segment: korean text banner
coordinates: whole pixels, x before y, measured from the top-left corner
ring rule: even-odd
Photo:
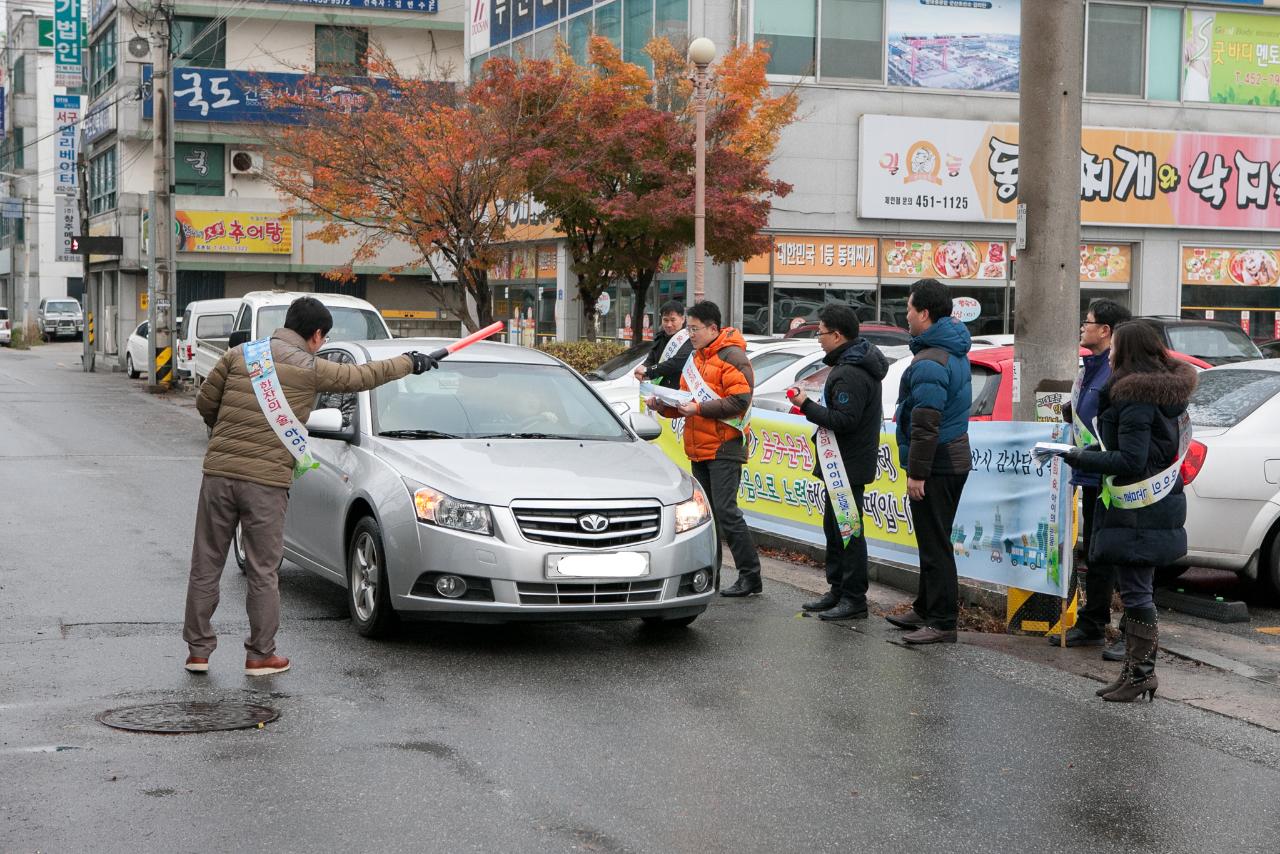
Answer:
[[[1084,224],[1259,230],[1280,230],[1280,138],[1166,131],[1085,128],[1082,135],[1081,174],[1081,219]],[[1017,125],[975,121],[868,115],[862,116],[859,162],[859,217],[970,222],[1013,222],[1018,196],[1019,153]]]
[[[267,0],[270,2],[329,8],[348,8],[369,9],[381,11],[398,11],[424,13],[438,13],[438,0]]]
[[[1189,10],[1185,17],[1182,100],[1187,101],[1280,107],[1280,16]]]
[[[371,86],[391,92],[390,84],[384,80],[356,77],[339,77],[319,78],[308,74],[181,67],[174,70],[174,119],[179,121],[228,122],[290,124],[302,121],[302,111],[287,99],[318,88],[327,103],[353,111],[362,109],[364,96],[357,90]],[[151,117],[144,104],[144,117]],[[149,76],[144,67],[144,84]]]
[[[259,254],[292,254],[293,223],[291,219],[268,213],[179,210],[175,216],[175,228],[178,251]]]
[[[55,143],[55,170],[54,174],[55,192],[75,195],[78,191],[78,182],[77,165],[79,133],[77,128],[81,114],[81,95],[53,95],[54,121],[57,128]]]
[[[878,272],[878,242],[873,238],[824,235],[775,235],[772,252],[759,255],[745,262],[744,272],[753,275],[766,275],[770,273],[770,261],[772,255],[772,274],[778,276],[875,277]]]
[[[889,85],[921,88],[1018,92],[1020,43],[1020,0],[888,0],[886,10],[888,38],[887,77]]]
[[[1015,422],[975,422],[970,424],[973,470],[968,478],[951,536],[960,576],[1065,597],[1071,573],[1073,493],[1061,460],[1041,464],[1030,451],[1037,441],[1063,441],[1064,424]],[[753,528],[817,545],[825,544],[822,522],[826,496],[822,482],[811,475],[815,455],[810,439],[815,427],[802,417],[756,408],[752,409],[749,457],[738,493],[739,504]],[[875,482],[864,491],[863,527],[871,557],[918,566],[918,555],[909,501],[906,495],[906,474],[899,462],[892,421],[884,423]],[[664,429],[656,444],[683,468],[689,466],[682,447],[683,419],[658,419]]]
[[[82,27],[81,0],[54,0],[54,22],[55,86],[77,87],[83,85],[82,62]]]

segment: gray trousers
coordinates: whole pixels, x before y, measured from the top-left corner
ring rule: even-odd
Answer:
[[[277,569],[282,558],[284,525],[289,493],[287,488],[265,486],[241,480],[205,475],[200,490],[186,603],[183,636],[193,657],[208,657],[216,647],[217,639],[211,621],[220,599],[220,580],[236,525],[241,524],[242,542],[246,556],[247,595],[246,604],[251,631],[244,644],[248,660],[260,660],[274,656],[280,609]]]

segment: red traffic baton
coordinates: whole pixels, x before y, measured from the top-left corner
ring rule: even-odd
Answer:
[[[789,400],[793,400],[797,395],[797,389],[791,388],[786,391],[786,395]],[[791,408],[790,413],[795,415],[802,414],[802,410],[797,406],[793,405]]]
[[[455,352],[491,336],[496,333],[502,331],[505,327],[504,322],[498,321],[447,346],[436,350],[430,353],[430,357],[437,360],[442,359]]]

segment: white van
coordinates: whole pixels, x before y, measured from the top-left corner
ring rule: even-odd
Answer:
[[[393,337],[384,319],[375,307],[366,301],[348,295],[278,291],[255,291],[247,294],[239,302],[231,332],[227,337],[207,339],[197,337],[192,371],[197,385],[207,377],[229,346],[267,336],[282,326],[289,306],[295,299],[306,296],[315,297],[331,311],[334,323],[329,335],[332,341],[360,340],[385,340]]]
[[[200,339],[227,339],[234,326],[235,315],[243,300],[236,298],[195,301],[188,303],[185,309],[179,330],[179,340],[175,350],[176,368],[180,375],[189,375],[194,367],[196,349]]]

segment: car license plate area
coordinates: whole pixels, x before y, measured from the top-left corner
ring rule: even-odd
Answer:
[[[642,578],[649,574],[649,554],[640,552],[619,552],[615,553],[556,555],[547,555],[545,563],[545,574],[548,579]]]

